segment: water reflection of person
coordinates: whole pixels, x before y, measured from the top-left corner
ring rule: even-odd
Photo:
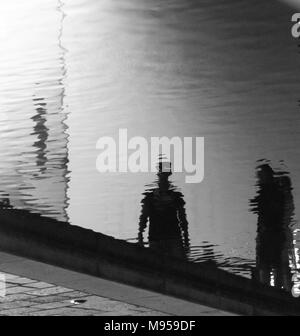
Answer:
[[[291,181],[289,177],[285,175],[275,176],[275,171],[267,164],[263,164],[257,168],[258,185],[259,189],[258,194],[252,202],[254,206],[253,210],[258,216],[258,220],[256,254],[256,264],[255,277],[259,282],[290,291],[292,287],[292,281],[291,264],[294,260],[293,235],[292,226],[293,222],[294,208]]]
[[[41,174],[46,173],[47,161],[48,161],[47,156],[47,141],[49,137],[49,130],[46,125],[47,119],[47,114],[46,103],[44,102],[45,98],[33,98],[36,108],[36,115],[32,119],[35,124],[34,129],[34,133],[37,137],[37,141],[35,141],[33,145],[36,149],[36,162]]]
[[[171,163],[167,162],[159,162],[158,169],[158,182],[157,180],[158,187],[150,192],[145,193],[145,197],[142,201],[142,209],[139,224],[139,243],[144,246],[143,238],[143,234],[147,226],[148,219],[149,221],[149,244],[150,248],[154,248],[164,253],[180,258],[186,258],[189,247],[188,223],[186,218],[185,203],[182,193],[174,190],[174,186],[168,180],[170,175],[172,174]]]

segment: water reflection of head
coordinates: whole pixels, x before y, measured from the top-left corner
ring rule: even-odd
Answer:
[[[257,173],[258,181],[259,185],[265,185],[272,184],[274,181],[274,175],[275,175],[274,171],[270,166],[269,164],[264,164],[257,167]]]
[[[158,170],[157,174],[158,178],[158,185],[160,190],[168,190],[170,185],[169,178],[172,174],[172,166],[171,162],[163,161],[160,160],[158,164]]]

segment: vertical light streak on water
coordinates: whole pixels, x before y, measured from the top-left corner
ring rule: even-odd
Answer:
[[[61,9],[62,3],[58,1],[47,0],[42,2],[34,0],[27,1],[14,0],[0,3],[1,29],[0,82],[0,101],[1,105],[0,128],[1,139],[0,148],[0,164],[1,184],[0,188],[2,196],[9,199],[12,206],[24,208],[64,220],[67,219],[66,211],[67,203],[66,193],[67,183],[67,164],[68,160],[65,115],[63,104],[64,94],[64,86],[63,79],[65,75],[64,52],[60,42],[61,38],[64,15]]]

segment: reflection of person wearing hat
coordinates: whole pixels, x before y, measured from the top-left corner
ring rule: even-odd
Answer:
[[[149,242],[150,248],[155,248],[167,254],[181,258],[185,258],[187,252],[189,247],[188,224],[186,217],[185,204],[182,193],[175,191],[168,179],[172,173],[171,162],[161,162],[160,160],[158,167],[158,182],[157,180],[158,187],[145,195],[144,199],[142,201],[142,210],[139,225],[139,243],[143,246],[143,233],[146,229],[148,220],[149,220]]]

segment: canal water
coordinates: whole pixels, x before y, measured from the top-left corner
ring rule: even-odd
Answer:
[[[222,0],[216,1],[196,0],[99,0],[12,0],[0,2],[0,173],[1,179],[0,192],[3,202],[15,208],[26,209],[135,243],[143,233],[143,243],[148,246],[148,225],[140,221],[153,202],[169,203],[160,196],[156,173],[99,173],[95,167],[99,152],[95,145],[100,137],[109,136],[118,140],[119,129],[127,128],[129,137],[205,137],[205,178],[201,184],[186,184],[185,174],[175,173],[169,177],[173,187],[165,194],[184,210],[186,240],[184,250],[186,257],[193,261],[210,263],[247,277],[255,276],[272,285],[281,277],[285,279],[298,269],[298,224],[300,200],[300,113],[299,106],[300,60],[297,42],[291,35],[291,17],[294,10],[282,2],[263,0]],[[272,215],[268,215],[268,208],[280,209]],[[286,279],[279,286],[288,288]],[[266,245],[277,246],[272,252]]]

